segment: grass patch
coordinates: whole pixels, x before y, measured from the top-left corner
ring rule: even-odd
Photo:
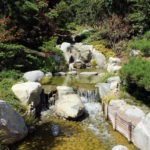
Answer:
[[[24,113],[26,109],[16,97],[13,92],[12,93],[11,87],[19,81],[21,80],[22,73],[18,71],[12,70],[5,70],[1,72],[0,73],[0,99],[5,101],[9,103],[13,106],[14,110],[15,110],[19,113]]]

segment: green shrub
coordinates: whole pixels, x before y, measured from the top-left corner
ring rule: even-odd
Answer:
[[[129,46],[130,48],[134,49],[141,50],[142,53],[146,56],[150,56],[150,41],[146,39],[141,39],[143,40],[136,40],[130,43]]]
[[[95,59],[92,59],[91,62],[91,64],[93,67],[97,65],[95,64],[97,64]]]
[[[120,75],[121,81],[122,79],[125,84],[126,88],[129,88],[130,84],[135,84],[139,87],[143,87],[145,90],[150,91],[150,68],[149,70],[150,65],[150,61],[145,60],[141,58],[135,59],[137,58],[131,58],[128,63],[127,63],[121,68],[120,73]]]
[[[10,70],[5,70],[1,72],[0,73],[0,99],[5,101],[11,104],[16,111],[20,113],[24,113],[26,109],[22,104],[21,106],[21,103],[14,94],[11,89],[11,87],[19,81],[21,80],[22,73],[18,72],[20,71]]]
[[[150,39],[150,31],[148,31],[144,34],[144,38],[148,39],[149,41]]]

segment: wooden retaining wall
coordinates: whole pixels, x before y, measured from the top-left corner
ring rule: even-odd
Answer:
[[[106,119],[110,120],[110,121],[112,125],[114,130],[118,131],[127,138],[129,142],[133,142],[133,131],[135,127],[140,120],[138,119],[129,118],[128,116],[127,116],[116,107],[112,106],[110,106],[103,101],[102,102],[102,110],[106,118]]]

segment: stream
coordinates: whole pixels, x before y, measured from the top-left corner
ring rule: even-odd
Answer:
[[[100,80],[100,76],[80,76],[79,73],[85,70],[78,70],[78,75],[73,76],[69,75],[65,76],[56,76],[52,77],[51,84],[49,85],[44,85],[43,88],[48,88],[54,86],[58,86],[63,85],[73,87],[76,91],[76,92],[80,97],[85,107],[85,115],[77,121],[70,121],[57,118],[59,117],[52,116],[53,112],[49,109],[44,108],[42,114],[46,114],[46,117],[36,125],[36,131],[28,135],[23,141],[16,144],[12,146],[11,150],[110,150],[116,145],[122,145],[126,146],[130,150],[134,150],[133,144],[129,144],[125,137],[124,137],[119,133],[113,130],[109,122],[105,120],[105,119],[101,111],[101,106],[100,101],[98,95],[97,89],[95,89],[95,84]],[[52,125],[59,125],[60,129],[60,132],[58,136],[53,136],[50,129]],[[103,72],[103,70],[95,69],[94,71],[99,73]],[[86,70],[90,72],[92,70]]]

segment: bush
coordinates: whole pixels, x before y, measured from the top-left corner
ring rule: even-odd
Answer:
[[[138,86],[139,87],[143,87],[145,90],[150,91],[150,71],[149,67],[150,65],[150,61],[145,60],[141,58],[135,59],[137,58],[131,58],[128,63],[127,63],[121,68],[120,73],[120,77],[124,84],[125,84],[126,88],[129,88],[131,84],[134,84]]]
[[[129,46],[130,48],[134,49],[141,50],[141,51],[144,55],[145,56],[150,56],[150,41],[146,39],[142,39],[140,40],[136,40],[130,43]]]
[[[111,49],[105,48],[105,46],[101,44],[99,45],[94,46],[96,50],[97,50],[103,54],[104,54],[106,58],[113,57],[115,57],[115,54]]]
[[[148,31],[144,34],[144,38],[147,38],[145,39],[150,40],[150,31]]]
[[[91,62],[91,64],[93,67],[97,65],[95,64],[97,64],[95,59],[92,59]]]

